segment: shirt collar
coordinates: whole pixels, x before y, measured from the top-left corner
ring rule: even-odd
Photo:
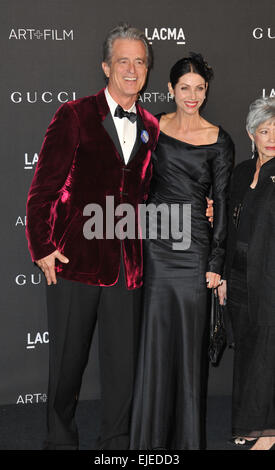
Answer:
[[[114,99],[113,99],[108,90],[108,87],[106,87],[104,91],[105,92],[105,96],[112,115],[114,117],[115,110],[118,105]],[[132,112],[136,112],[136,107],[135,102],[130,109],[124,111]]]

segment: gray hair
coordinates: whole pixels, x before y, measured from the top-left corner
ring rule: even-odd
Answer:
[[[112,50],[113,44],[116,39],[126,39],[142,41],[146,49],[147,66],[149,70],[152,67],[153,59],[152,49],[144,33],[140,30],[127,24],[128,23],[124,23],[117,26],[112,29],[108,34],[103,44],[103,62],[106,62],[110,67],[112,56]]]
[[[256,130],[259,125],[270,119],[275,118],[275,98],[260,98],[251,103],[247,117],[246,124],[246,129],[250,134],[255,135]]]

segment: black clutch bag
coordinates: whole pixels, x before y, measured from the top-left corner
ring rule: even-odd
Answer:
[[[210,340],[208,352],[209,359],[212,364],[213,365],[217,366],[219,363],[227,343],[226,338],[226,331],[224,321],[224,307],[219,304],[219,300],[217,292],[212,288],[211,308],[210,331]]]

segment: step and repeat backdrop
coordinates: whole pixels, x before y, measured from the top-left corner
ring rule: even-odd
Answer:
[[[236,162],[250,158],[251,146],[245,130],[245,119],[250,102],[259,97],[275,96],[274,58],[275,32],[275,0],[170,0],[140,0],[136,2],[121,0],[101,2],[97,0],[0,0],[1,17],[1,174],[1,239],[0,288],[1,316],[0,339],[1,348],[0,363],[0,404],[18,404],[18,406],[45,402],[47,398],[48,352],[49,338],[47,324],[43,275],[30,260],[25,237],[26,214],[25,209],[27,192],[33,177],[45,131],[55,111],[65,102],[95,93],[105,85],[101,65],[102,44],[108,30],[120,22],[125,21],[145,31],[154,51],[154,67],[150,75],[147,87],[140,99],[143,106],[153,113],[173,111],[174,106],[167,88],[170,67],[179,59],[192,51],[202,53],[214,70],[215,77],[212,83],[204,116],[213,123],[222,125],[231,135],[236,147]],[[209,394],[231,394],[232,351],[227,350],[219,367],[210,369]],[[91,349],[90,360],[84,377],[81,399],[100,399],[100,391],[97,355],[97,340],[96,336]]]

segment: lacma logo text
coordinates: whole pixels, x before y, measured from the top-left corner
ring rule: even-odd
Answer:
[[[33,335],[30,333],[27,334],[27,344],[26,348],[29,349],[35,349],[36,346],[40,344],[48,344],[49,342],[49,335],[48,331],[46,331],[42,333],[38,332],[34,335]]]
[[[145,34],[151,45],[154,40],[161,41],[170,41],[172,40],[176,42],[176,44],[180,45],[184,45],[186,42],[185,35],[182,27],[178,28],[174,27],[164,27],[158,28],[154,27],[156,28],[145,28]]]
[[[33,156],[32,156],[27,153],[25,153],[25,162],[24,169],[29,170],[35,169],[34,168],[35,165],[38,161],[39,156],[38,153],[34,153]]]
[[[274,98],[275,96],[275,88],[269,89],[271,90],[265,90],[267,89],[263,88],[262,93],[262,97],[265,98]]]

